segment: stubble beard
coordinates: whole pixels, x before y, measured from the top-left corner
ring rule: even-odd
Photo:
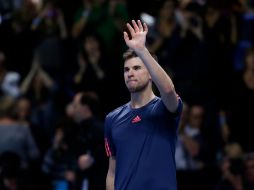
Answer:
[[[128,89],[130,93],[136,93],[144,91],[148,86],[149,85],[149,81],[148,81],[142,85],[138,85],[134,87],[129,87]]]

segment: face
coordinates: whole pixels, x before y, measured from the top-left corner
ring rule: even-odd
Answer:
[[[201,127],[203,120],[204,111],[203,107],[196,105],[198,106],[193,105],[195,106],[192,106],[190,111],[189,122],[192,127],[199,128]]]
[[[149,86],[151,86],[151,77],[148,71],[143,63],[140,58],[136,57],[132,58],[131,58],[125,61],[124,68],[124,77],[125,83],[128,89],[131,93],[140,92],[147,88]]]
[[[246,68],[252,70],[254,70],[254,52],[252,53],[250,53],[246,58]]]
[[[24,99],[20,99],[18,102],[17,106],[19,119],[27,119],[29,117],[31,109],[31,105],[29,101],[30,100]]]
[[[163,6],[160,10],[160,16],[166,18],[170,18],[174,16],[174,5],[173,1],[169,0],[167,0],[163,5]]]
[[[77,93],[74,97],[72,104],[72,107],[73,117],[76,122],[79,122],[83,120],[84,119],[88,118],[89,115],[90,117],[90,111],[89,106],[85,105],[82,105],[81,101],[82,95],[82,93]]]
[[[93,52],[98,50],[99,48],[99,44],[98,40],[94,37],[93,36],[90,36],[86,37],[86,38],[84,42],[84,47],[86,51],[86,52],[90,53],[94,53]]]

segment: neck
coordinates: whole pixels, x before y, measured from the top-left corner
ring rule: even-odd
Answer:
[[[145,105],[151,101],[155,96],[155,95],[152,90],[153,89],[146,89],[143,91],[139,92],[131,93],[131,107],[134,108],[139,108]]]
[[[16,122],[16,121],[12,119],[7,117],[2,117],[4,118],[0,118],[0,124],[9,125],[17,123]]]

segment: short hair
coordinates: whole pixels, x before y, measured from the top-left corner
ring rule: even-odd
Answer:
[[[252,47],[247,48],[245,54],[246,57],[250,55],[254,54],[254,46],[250,46]]]
[[[125,61],[135,57],[139,57],[138,56],[135,52],[134,50],[130,49],[126,50],[123,54],[123,60]]]
[[[98,96],[95,92],[91,91],[86,91],[88,92],[82,92],[80,103],[83,105],[88,105],[91,110],[93,113],[94,114],[98,114],[99,110],[99,100]]]
[[[138,57],[138,56],[135,52],[134,50],[129,48],[129,49],[126,50],[123,54],[123,58],[124,62],[132,58]],[[156,55],[152,53],[151,52],[152,57],[157,61],[158,61],[158,59]]]

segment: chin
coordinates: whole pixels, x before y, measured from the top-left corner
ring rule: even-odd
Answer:
[[[142,89],[140,88],[134,87],[136,88],[128,88],[128,89],[130,93],[134,93],[142,91]]]
[[[131,94],[132,93],[136,92],[136,89],[134,88],[128,88],[128,90]]]
[[[128,89],[130,93],[134,93],[143,91],[143,89],[144,91],[147,86],[148,85],[137,85],[135,86],[127,86]]]

